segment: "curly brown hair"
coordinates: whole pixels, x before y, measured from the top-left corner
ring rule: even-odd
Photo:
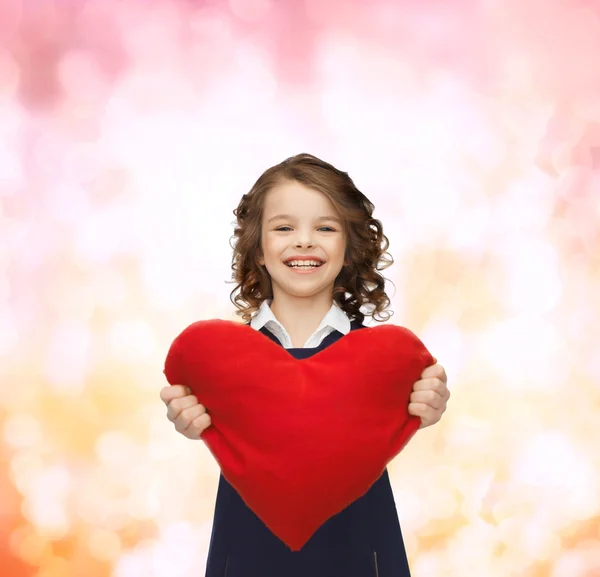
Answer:
[[[266,194],[275,186],[286,180],[295,181],[326,195],[342,217],[347,238],[345,259],[346,263],[335,280],[332,298],[351,319],[361,323],[367,315],[379,322],[388,320],[394,312],[388,310],[390,300],[384,289],[385,278],[378,272],[390,266],[395,261],[387,251],[390,242],[383,232],[382,222],[372,217],[374,206],[364,194],[359,191],[348,174],[321,160],[312,155],[304,153],[289,158],[265,171],[247,194],[244,194],[238,206],[233,212],[237,220],[230,243],[233,250],[232,265],[232,282],[237,283],[229,296],[237,309],[236,313],[248,322],[264,300],[273,298],[271,280],[266,268],[258,263],[261,252],[261,232],[264,201]]]

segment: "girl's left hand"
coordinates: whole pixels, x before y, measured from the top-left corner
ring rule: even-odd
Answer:
[[[424,428],[432,425],[438,422],[441,418],[446,409],[450,393],[447,386],[447,376],[443,367],[439,364],[435,364],[426,368],[423,372],[420,379],[414,384],[410,399],[408,410],[409,414],[422,418],[420,428]]]

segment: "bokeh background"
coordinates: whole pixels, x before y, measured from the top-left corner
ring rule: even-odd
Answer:
[[[202,442],[192,442],[175,433],[159,397],[164,357],[172,339],[191,322],[203,318],[235,318],[229,299],[233,208],[264,169],[298,152],[311,152],[347,171],[375,205],[397,263],[386,271],[395,322],[415,330],[448,371],[453,396],[441,423],[420,432],[389,468],[414,577],[599,577],[600,569],[600,3],[595,0],[461,0],[455,1],[329,0],[0,0],[0,575],[10,577],[193,577],[204,574],[219,469]]]

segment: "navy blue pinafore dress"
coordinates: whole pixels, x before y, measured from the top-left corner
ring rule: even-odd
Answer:
[[[206,571],[206,577],[410,577],[408,562],[387,469],[367,493],[322,525],[300,551],[293,552],[273,534],[245,503],[233,487],[220,475]],[[342,338],[342,333],[335,331],[326,337],[318,347],[286,349],[296,358],[307,358]],[[276,337],[265,327],[259,331],[280,345]],[[352,321],[351,330],[367,329],[363,324]]]

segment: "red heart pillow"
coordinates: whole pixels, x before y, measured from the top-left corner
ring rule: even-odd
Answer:
[[[188,385],[211,415],[212,425],[201,436],[217,461],[224,476],[267,527],[293,550],[299,550],[322,524],[365,493],[380,476],[391,459],[401,451],[420,426],[420,418],[409,416],[407,410],[412,386],[425,368],[434,363],[433,358],[418,338],[406,329],[391,325],[355,330],[309,358],[300,360],[259,332],[244,324],[220,320],[207,320],[192,324],[175,339],[168,353],[164,372],[169,383]]]

